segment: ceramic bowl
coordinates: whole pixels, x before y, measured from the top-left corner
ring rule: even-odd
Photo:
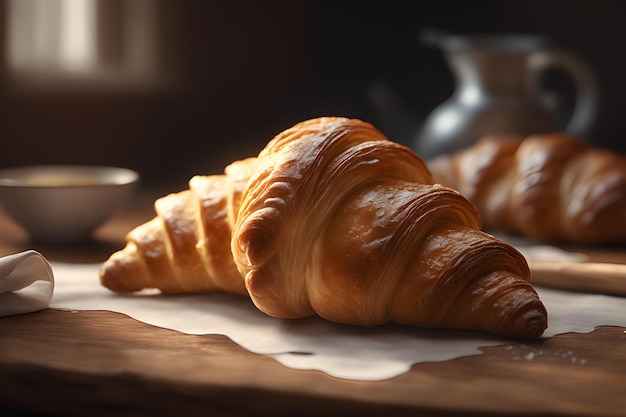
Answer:
[[[31,240],[48,243],[75,243],[90,240],[95,230],[107,220],[125,203],[139,179],[139,175],[134,171],[123,168],[100,166],[54,165],[41,165],[10,168],[0,170],[0,207],[28,232]]]

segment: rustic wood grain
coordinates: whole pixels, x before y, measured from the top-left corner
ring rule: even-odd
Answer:
[[[35,412],[69,416],[305,416],[328,415],[357,416],[436,416],[485,415],[626,416],[626,329],[618,327],[601,327],[588,334],[566,334],[533,342],[503,339],[501,346],[484,347],[481,354],[444,362],[416,364],[409,373],[385,381],[367,382],[337,379],[318,371],[303,371],[286,368],[271,358],[246,351],[222,335],[195,336],[147,325],[122,314],[104,311],[65,311],[50,309],[34,313],[0,318],[0,411]],[[149,205],[127,211],[100,229],[95,242],[75,247],[35,247],[52,261],[99,262],[122,245],[126,231],[153,216]],[[0,211],[0,256],[34,247],[20,230],[3,218]],[[615,252],[598,250],[594,259],[615,262],[624,251],[618,248]]]
[[[205,415],[210,411],[214,415],[317,415],[340,411],[345,415],[414,415],[417,411],[437,415],[457,415],[474,412],[513,415],[536,414],[614,416],[623,415],[626,405],[626,369],[625,328],[602,327],[589,334],[569,334],[534,342],[505,340],[501,346],[482,348],[483,354],[439,363],[419,363],[408,373],[386,381],[360,382],[337,379],[317,371],[290,370],[270,358],[245,351],[227,338],[219,335],[195,336],[151,326],[114,312],[74,312],[51,310],[0,319],[0,405],[9,408],[72,415],[105,415],[113,410],[119,415]]]

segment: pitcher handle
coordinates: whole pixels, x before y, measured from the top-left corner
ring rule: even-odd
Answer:
[[[559,69],[571,77],[574,84],[576,96],[576,102],[571,116],[565,128],[565,132],[574,136],[581,137],[588,133],[596,116],[598,105],[598,89],[596,79],[589,65],[577,55],[569,51],[558,50],[556,51],[543,51],[532,54],[529,61],[531,72],[536,75],[550,68]]]

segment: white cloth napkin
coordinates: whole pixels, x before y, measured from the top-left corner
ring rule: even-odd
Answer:
[[[54,287],[54,276],[51,266],[44,256],[33,250],[29,250],[0,258],[0,316],[20,314],[32,312],[47,308],[52,298]]]

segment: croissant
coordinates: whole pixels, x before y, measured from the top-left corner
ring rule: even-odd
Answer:
[[[592,147],[571,136],[556,133],[526,137],[512,136],[492,136],[484,138],[470,148],[454,154],[441,156],[431,161],[429,166],[437,182],[458,190],[475,205],[487,230],[521,235],[541,241],[557,241],[584,244],[626,243],[626,157],[610,151]]]
[[[189,180],[189,189],[162,197],[155,201],[156,217],[130,231],[126,237],[127,243],[124,249],[111,255],[100,269],[101,284],[115,292],[135,292],[147,288],[156,288],[165,293],[195,293],[221,290],[237,294],[247,295],[244,282],[235,265],[230,249],[231,232],[237,215],[245,185],[257,162],[256,158],[249,158],[233,163],[227,167],[224,175],[195,176]]]
[[[547,325],[547,311],[529,282],[529,268],[523,256],[508,244],[482,231],[477,211],[459,192],[435,183],[425,163],[409,149],[391,141],[371,125],[356,119],[325,117],[302,122],[274,137],[256,158],[249,159],[234,181],[233,164],[226,169],[224,176],[193,177],[189,189],[164,198],[180,209],[164,211],[157,200],[157,217],[149,223],[150,233],[131,231],[126,246],[102,265],[101,283],[114,291],[133,291],[151,285],[166,291],[224,290],[247,294],[260,310],[274,317],[297,318],[315,314],[334,322],[366,326],[393,322],[420,327],[483,330],[499,335],[527,338],[540,337]],[[218,274],[228,275],[229,285],[214,283]],[[213,264],[211,250],[219,254],[219,269]],[[210,214],[212,209],[224,211],[225,206],[230,214]],[[225,223],[220,226],[209,226],[214,221]],[[200,183],[213,191],[206,193]],[[224,187],[220,197],[217,184]],[[161,219],[172,215],[176,220]]]

